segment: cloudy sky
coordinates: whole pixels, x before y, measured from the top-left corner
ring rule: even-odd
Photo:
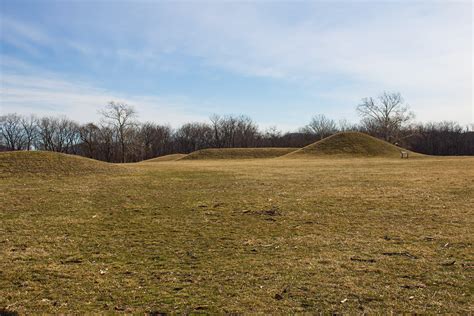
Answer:
[[[358,120],[355,107],[363,97],[377,95],[384,91],[399,91],[416,114],[418,121],[455,120],[463,124],[474,123],[473,88],[473,6],[471,1],[355,1],[287,2],[258,1],[233,2],[95,1],[46,1],[0,0],[0,113],[35,113],[41,115],[65,115],[81,122],[98,120],[98,112],[109,100],[120,100],[136,106],[141,121],[150,120],[175,126],[187,121],[204,121],[212,114],[248,114],[263,127],[275,125],[284,130],[291,130],[306,124],[311,116],[322,113],[335,119]]]

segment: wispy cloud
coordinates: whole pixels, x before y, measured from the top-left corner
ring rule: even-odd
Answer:
[[[196,111],[195,106],[190,100],[184,97],[176,96],[161,97],[144,95],[128,95],[122,92],[116,92],[99,89],[82,82],[67,81],[58,77],[50,77],[15,74],[5,74],[0,77],[0,112],[5,113],[15,112],[25,114],[34,113],[40,115],[65,115],[80,122],[96,121],[100,118],[98,113],[109,101],[120,101],[128,103],[136,108],[142,121],[152,121],[171,125],[176,127],[186,122],[193,121],[203,121],[207,120],[207,115],[200,110]]]
[[[71,50],[82,57],[80,67],[90,67],[90,74],[111,69],[128,79],[133,86],[142,80],[177,76],[174,89],[185,81],[188,72],[213,73],[220,79],[209,84],[204,92],[211,96],[219,87],[212,84],[233,82],[235,78],[266,80],[290,87],[297,85],[300,92],[285,110],[282,101],[269,95],[265,102],[280,104],[281,115],[277,123],[282,125],[289,124],[285,120],[294,109],[294,104],[300,104],[299,113],[315,111],[309,104],[308,99],[313,99],[315,104],[325,104],[317,112],[341,112],[354,115],[353,108],[361,97],[377,94],[384,90],[399,90],[418,115],[419,120],[453,119],[465,123],[474,121],[473,99],[472,3],[466,2],[400,3],[388,1],[384,2],[288,3],[223,3],[179,2],[141,3],[121,2],[113,7],[105,3],[73,3],[62,6],[69,9],[54,13],[56,24],[41,26],[34,20],[28,22],[2,15],[2,29],[0,40],[28,54],[42,54],[44,48],[61,51],[55,58],[61,58],[64,49]],[[99,81],[91,77],[85,90],[93,92],[93,97],[114,95]],[[3,62],[2,68],[35,78],[35,71],[29,74],[20,60],[15,64]],[[225,107],[226,97],[230,108],[222,108],[222,112],[237,112],[239,108],[232,108],[235,95],[230,94],[219,102]],[[23,88],[38,93],[41,88],[51,95],[54,82],[43,82],[47,87]],[[81,85],[74,81],[74,88],[61,86],[61,81],[56,84],[69,94]],[[155,98],[164,93],[151,90],[140,94]],[[259,97],[257,88],[247,95],[248,102]],[[117,16],[127,16],[121,23],[114,23]],[[187,93],[187,100],[198,100],[195,95]],[[137,95],[124,89],[120,95]],[[67,65],[72,57],[68,55],[62,62]],[[65,32],[58,31],[58,25],[65,25]],[[75,75],[68,69],[65,78]],[[35,106],[41,107],[37,94]],[[15,80],[6,76],[2,81]],[[300,124],[306,123],[303,117]]]
[[[47,45],[51,43],[52,39],[44,33],[39,30],[39,29],[17,20],[12,19],[6,16],[2,16],[1,21],[1,40],[14,46],[21,50],[25,51],[33,55],[37,55],[41,52],[37,45]]]

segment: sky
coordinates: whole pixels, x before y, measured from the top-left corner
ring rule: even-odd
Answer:
[[[336,120],[345,119],[356,123],[359,119],[355,110],[363,97],[380,95],[384,91],[399,91],[420,122],[451,120],[466,124],[474,124],[473,85],[473,5],[471,1],[310,1],[231,1],[98,1],[0,0],[0,114],[12,113],[46,115],[64,115],[79,122],[99,121],[99,112],[110,100],[125,102],[135,107],[140,121],[151,121],[176,127],[185,122],[206,120],[212,114],[244,114],[250,116],[263,128],[274,126],[285,131],[291,131],[307,124],[313,115],[323,114]]]

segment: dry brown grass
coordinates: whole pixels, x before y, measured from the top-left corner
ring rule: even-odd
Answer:
[[[425,158],[410,160],[373,158],[369,159],[277,159],[163,162],[158,164],[130,164],[118,167],[128,172],[51,177],[28,173],[5,176],[0,181],[0,307],[22,313],[125,312],[212,313],[290,313],[295,312],[374,313],[406,312],[429,313],[472,313],[473,278],[474,158]]]
[[[121,170],[116,165],[87,158],[78,156],[46,151],[15,151],[13,152],[4,152],[0,153],[0,177],[35,175],[42,176],[55,175],[60,176],[67,175],[90,174],[100,174],[117,172]]]
[[[246,159],[269,158],[279,157],[296,150],[296,148],[278,148],[272,147],[274,148],[219,148],[203,149],[193,152],[186,156],[181,159],[184,160],[201,160],[230,159]]]
[[[172,161],[176,161],[188,155],[186,154],[170,154],[168,155],[160,156],[158,157],[142,161],[140,162],[143,163],[155,162]]]

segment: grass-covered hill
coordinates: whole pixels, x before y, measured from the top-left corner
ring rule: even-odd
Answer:
[[[218,149],[204,149],[193,152],[185,157],[181,158],[181,160],[191,160],[232,159],[246,159],[269,158],[273,158],[282,156],[287,154],[295,150],[295,148],[220,148]]]
[[[160,156],[158,157],[142,161],[142,163],[155,162],[174,161],[178,160],[188,155],[186,154],[170,154],[168,155]]]
[[[41,151],[16,151],[12,152],[6,152],[0,153],[0,174],[4,176],[9,175],[15,175],[19,176],[24,175],[61,175],[84,174],[94,174],[122,170],[119,166],[104,162],[78,156],[53,152]]]
[[[401,150],[409,152],[410,156],[420,156],[420,154],[414,153],[384,141],[360,132],[343,132],[328,137],[288,154],[284,157],[294,158],[334,156],[348,157],[376,157],[399,158]]]

